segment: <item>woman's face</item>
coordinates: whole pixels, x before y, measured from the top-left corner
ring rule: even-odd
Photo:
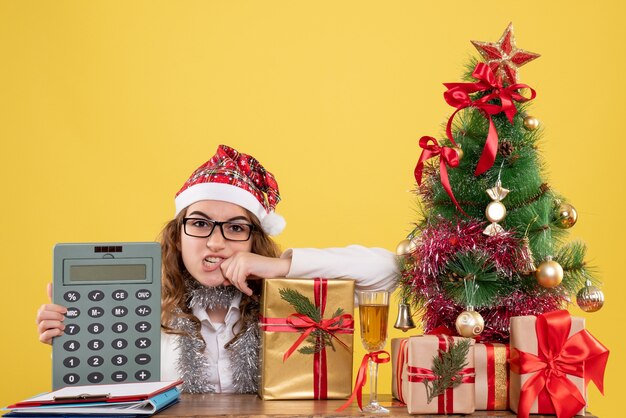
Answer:
[[[220,266],[224,260],[232,256],[237,252],[251,252],[252,238],[245,241],[230,241],[225,239],[221,232],[220,227],[216,225],[211,235],[207,238],[192,237],[186,234],[181,225],[181,243],[182,259],[187,270],[198,282],[207,287],[214,287],[224,284],[224,279]],[[252,224],[249,216],[243,208],[235,204],[227,202],[212,200],[205,200],[194,203],[187,208],[185,218],[198,218],[201,226],[204,221],[230,222],[246,224]]]

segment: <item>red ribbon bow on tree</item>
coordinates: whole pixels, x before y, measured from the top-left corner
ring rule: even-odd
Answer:
[[[517,83],[504,87],[502,81],[495,76],[492,69],[486,63],[478,63],[471,76],[479,81],[471,83],[443,83],[448,89],[444,94],[444,98],[449,105],[457,109],[449,118],[446,129],[447,136],[452,143],[456,145],[452,133],[452,122],[455,115],[461,110],[468,107],[474,107],[480,110],[489,121],[489,130],[484,148],[475,171],[476,176],[480,175],[493,166],[498,146],[498,134],[491,116],[504,112],[510,123],[513,124],[513,118],[517,112],[514,101],[525,102],[535,98],[536,92],[526,84]],[[472,100],[469,95],[478,92],[490,92],[478,100]],[[523,88],[528,88],[531,92],[531,97],[526,98],[517,91]],[[500,104],[489,103],[489,101],[496,98],[500,100]]]
[[[536,332],[538,344],[538,356],[515,349],[511,350],[511,370],[519,374],[535,373],[522,385],[517,417],[528,418],[533,401],[539,397],[540,413],[551,413],[542,409],[552,406],[558,418],[571,418],[586,405],[585,399],[576,386],[567,378],[567,374],[584,378],[585,387],[591,379],[603,394],[603,384],[604,372],[610,351],[587,331],[583,330],[568,338],[571,326],[571,317],[567,311],[560,310],[538,316],[536,322]]]
[[[442,185],[456,207],[460,212],[467,216],[458,203],[453,194],[447,172],[447,166],[453,167],[457,167],[459,163],[459,158],[458,153],[455,149],[448,147],[441,147],[435,138],[428,136],[422,136],[419,141],[419,145],[423,150],[420,156],[414,171],[414,175],[418,185],[421,185],[424,162],[429,159],[439,155],[440,159],[440,177]]]

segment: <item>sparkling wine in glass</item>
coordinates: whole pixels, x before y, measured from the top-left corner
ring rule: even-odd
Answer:
[[[384,348],[387,337],[387,330],[389,303],[389,292],[385,291],[357,291],[357,295],[359,306],[361,338],[364,348],[370,353]],[[377,413],[388,413],[389,411],[378,403],[377,390],[378,364],[371,359],[369,360],[370,380],[370,403],[362,408],[364,412]]]

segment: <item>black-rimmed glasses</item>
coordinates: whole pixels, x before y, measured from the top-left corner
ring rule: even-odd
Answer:
[[[213,233],[216,226],[218,226],[224,239],[231,241],[245,241],[249,240],[254,229],[254,225],[245,223],[235,222],[222,222],[200,218],[193,218],[183,218],[183,229],[185,234],[192,237],[207,238]]]

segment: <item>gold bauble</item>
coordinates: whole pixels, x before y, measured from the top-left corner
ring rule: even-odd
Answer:
[[[552,288],[558,286],[561,282],[563,278],[563,270],[560,264],[550,258],[540,263],[535,272],[535,274],[537,281],[542,287],[547,288]]]
[[[488,204],[485,210],[485,214],[487,218],[490,222],[499,222],[505,218],[507,213],[506,208],[500,201],[493,201]]]
[[[457,318],[455,324],[456,329],[459,335],[468,338],[476,337],[482,333],[484,329],[484,321],[481,315],[478,312],[471,310],[461,312]]]
[[[453,147],[453,148],[457,153],[459,162],[460,161],[461,161],[463,157],[464,154],[462,148],[460,147]]]
[[[575,208],[571,204],[565,203],[560,203],[558,207],[557,214],[557,225],[561,228],[565,229],[570,228],[575,225],[578,216]]]
[[[400,242],[396,248],[396,255],[400,256],[408,254],[410,252],[409,249],[411,242],[409,239],[405,239],[401,241]]]
[[[577,304],[583,311],[588,312],[595,312],[602,308],[604,303],[604,295],[602,291],[598,288],[592,285],[588,280],[586,284],[577,294],[576,299]]]
[[[524,116],[523,124],[525,128],[526,129],[530,131],[536,130],[539,126],[539,120],[536,118],[532,116],[526,116],[525,118]]]
[[[407,239],[403,239],[405,240],[400,241],[396,248],[396,254],[399,256],[407,255],[413,253],[417,247],[417,243],[415,239],[411,240]]]

